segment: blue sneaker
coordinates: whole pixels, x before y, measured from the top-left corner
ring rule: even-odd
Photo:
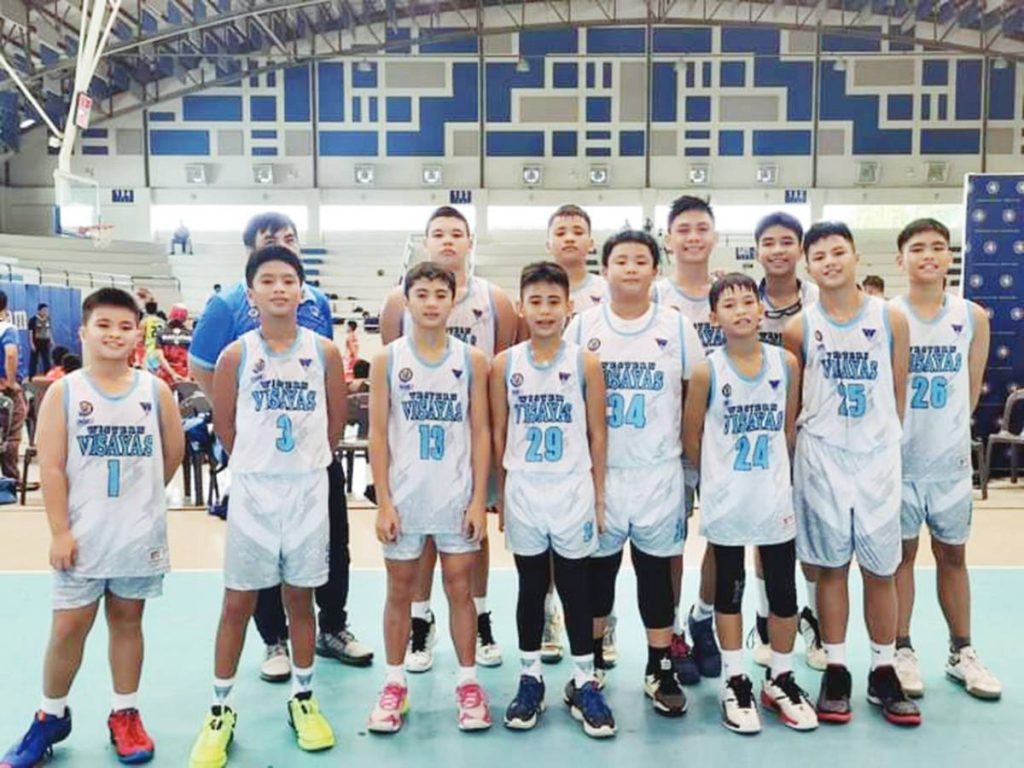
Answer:
[[[32,724],[19,744],[12,747],[0,760],[0,768],[33,768],[47,757],[52,756],[54,745],[64,740],[70,735],[72,727],[70,709],[66,708],[64,717],[58,717],[46,714],[41,711],[37,712]]]
[[[678,682],[682,685],[697,685],[701,679],[701,675],[691,649],[687,643],[684,634],[672,634],[670,649],[670,656]]]
[[[516,696],[508,707],[504,716],[504,723],[507,728],[515,730],[528,730],[535,727],[541,714],[545,708],[544,700],[545,688],[544,682],[531,675],[520,675],[519,685]]]
[[[688,626],[693,645],[693,655],[702,676],[709,678],[718,678],[721,674],[721,654],[715,636],[712,617],[702,621],[695,621],[693,617],[693,606],[688,616]]]
[[[594,738],[605,738],[614,736],[616,732],[616,726],[612,712],[608,706],[601,691],[593,681],[588,682],[581,687],[577,688],[574,680],[570,679],[565,688],[564,695],[564,701],[570,708],[570,712],[574,718],[582,723],[584,732]]]

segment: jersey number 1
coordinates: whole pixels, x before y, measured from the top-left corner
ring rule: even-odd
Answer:
[[[120,494],[120,461],[117,459],[111,459],[107,461],[108,469],[108,482],[107,491],[108,497],[118,497]]]
[[[443,428],[439,426],[423,425],[419,425],[420,445],[420,459],[425,461],[430,460],[439,461],[443,459],[445,448],[445,433]]]

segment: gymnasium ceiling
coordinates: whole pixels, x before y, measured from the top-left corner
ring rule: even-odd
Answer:
[[[898,39],[929,48],[1024,62],[1024,0],[528,0],[519,3],[508,0],[123,0],[89,91],[94,98],[93,123],[268,70],[322,58],[374,56],[409,42],[409,35],[395,35],[398,28],[412,29],[411,38],[439,40],[569,26],[654,25],[767,25],[780,28],[842,30],[851,34]],[[0,0],[0,51],[58,125],[63,124],[71,96],[83,3],[96,0]],[[20,134],[41,125],[9,76],[0,70],[0,152],[17,149]]]

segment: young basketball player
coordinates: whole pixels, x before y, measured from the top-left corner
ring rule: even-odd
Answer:
[[[727,343],[698,364],[688,387],[683,430],[686,453],[701,473],[701,530],[715,550],[716,573],[715,622],[723,658],[724,672],[720,698],[722,722],[726,728],[746,735],[762,729],[751,682],[743,670],[742,598],[745,580],[744,547],[755,546],[760,555],[768,592],[772,644],[771,663],[762,687],[762,703],[779,713],[781,721],[795,730],[812,730],[819,724],[812,705],[792,674],[792,652],[798,623],[795,578],[795,525],[790,478],[789,445],[795,435],[795,421],[799,403],[799,369],[794,355],[760,341],[758,328],[762,313],[757,284],[747,276],[735,272],[718,279],[710,290],[711,320],[723,330]]]
[[[481,350],[488,361],[515,342],[518,321],[511,301],[500,287],[472,274],[469,256],[474,244],[467,219],[455,208],[444,206],[433,211],[427,221],[424,245],[427,260],[438,264],[455,275],[457,289],[454,306],[448,317],[448,333]],[[436,642],[436,623],[429,604],[437,555],[433,539],[428,539],[420,563],[419,579],[412,603],[412,628],[406,665],[410,672],[426,672],[432,667],[432,649]],[[483,666],[499,666],[502,662],[501,650],[494,638],[490,611],[487,607],[487,589],[489,566],[489,543],[485,530],[480,552],[475,559],[472,590],[478,617],[476,662]],[[412,322],[406,306],[402,288],[396,288],[387,297],[381,315],[381,334],[383,343],[387,344],[406,333]]]
[[[725,341],[722,329],[711,322],[708,297],[712,281],[709,269],[710,258],[718,239],[713,211],[707,201],[684,194],[672,202],[667,223],[666,248],[675,259],[675,275],[658,280],[654,288],[654,301],[660,305],[677,310],[693,324],[705,353],[723,345]],[[673,640],[673,660],[682,684],[695,684],[703,677],[718,677],[721,673],[721,659],[713,627],[715,580],[713,547],[707,547],[703,558],[698,601],[688,610],[687,623],[693,650],[686,642],[678,609],[682,583],[682,560],[673,561],[673,581],[677,607]],[[684,457],[687,516],[691,515],[699,479],[697,471]]]
[[[917,658],[909,637],[914,598],[914,566],[921,524],[928,525],[937,567],[938,598],[948,625],[950,648],[945,673],[975,697],[998,700],[1003,689],[998,679],[982,664],[971,643],[970,592],[965,553],[972,515],[971,414],[978,403],[990,339],[988,315],[978,305],[942,290],[952,260],[947,227],[932,218],[910,222],[898,236],[899,264],[909,278],[909,294],[893,301],[908,318],[910,333],[910,372],[902,446],[903,473],[902,502],[903,558],[895,577],[899,601],[896,668],[906,693],[916,697],[925,693]]]
[[[302,296],[304,269],[292,249],[273,245],[251,254],[246,266],[246,284],[261,321],[259,328],[245,333],[219,356],[213,383],[214,429],[230,455],[232,478],[225,551],[223,608],[217,631],[212,706],[191,752],[190,768],[216,768],[226,764],[237,718],[231,694],[249,620],[255,609],[259,591],[279,584],[290,628],[293,666],[292,695],[287,704],[288,719],[301,749],[314,752],[334,746],[335,737],[312,691],[316,628],[313,610],[313,590],[328,580],[328,466],[345,422],[345,392],[343,364],[338,347],[297,324],[297,309]]]
[[[523,730],[533,728],[543,710],[545,689],[541,671],[544,607],[554,561],[554,580],[565,607],[574,670],[563,697],[589,736],[614,736],[616,723],[594,679],[587,558],[595,551],[603,519],[606,454],[605,388],[598,356],[561,337],[571,306],[567,271],[550,261],[528,265],[522,272],[519,309],[531,338],[498,355],[490,381],[494,452],[503,459],[498,482],[504,498],[503,518],[507,544],[514,555],[519,578],[517,617],[522,667],[517,694],[505,714],[506,727]]]
[[[851,677],[846,664],[845,636],[849,610],[847,584],[850,561],[855,553],[863,576],[865,618],[871,645],[871,670],[868,681],[868,701],[881,707],[886,720],[901,725],[920,725],[919,707],[908,699],[895,672],[896,597],[893,577],[900,560],[899,514],[901,417],[905,398],[908,354],[907,321],[900,311],[858,290],[856,280],[857,251],[850,230],[840,222],[816,223],[803,238],[809,273],[820,288],[820,300],[789,321],[784,333],[785,347],[800,359],[803,370],[802,403],[794,462],[794,499],[797,517],[797,552],[801,561],[819,566],[818,607],[828,665],[823,676],[817,706],[820,721],[846,723],[851,717]]]
[[[661,256],[656,241],[644,231],[625,230],[607,239],[602,249],[602,265],[609,284],[610,301],[576,316],[566,329],[565,338],[599,355],[607,389],[608,461],[605,501],[605,531],[600,534],[598,549],[591,559],[590,581],[594,628],[595,666],[603,677],[603,636],[606,619],[614,603],[615,583],[626,541],[630,540],[640,612],[646,630],[648,650],[644,689],[656,712],[668,716],[682,716],[687,705],[670,657],[674,599],[672,590],[671,559],[682,554],[686,528],[683,487],[681,419],[684,381],[702,354],[693,328],[683,315],[652,303],[650,293]]]
[[[813,282],[797,279],[796,268],[802,256],[803,227],[795,217],[783,212],[777,212],[764,217],[755,228],[757,258],[764,272],[759,288],[763,310],[760,335],[762,341],[781,347],[786,323],[804,307],[818,300],[818,288]],[[799,630],[804,639],[807,663],[812,669],[825,670],[826,663],[815,606],[816,598],[816,568],[802,562],[808,601],[799,616]],[[770,666],[771,652],[768,631],[769,606],[760,560],[755,549],[757,609],[756,622],[757,643],[752,654],[755,662],[766,667]]]
[[[167,543],[165,487],[180,465],[184,449],[184,439],[175,401],[168,387],[151,374],[130,368],[140,317],[134,297],[118,288],[101,288],[83,301],[81,336],[90,365],[51,384],[38,414],[39,460],[44,501],[51,533],[50,564],[54,568],[52,629],[44,663],[42,703],[26,735],[0,759],[7,768],[28,768],[42,762],[72,731],[71,711],[67,705],[70,689],[81,663],[86,640],[103,599],[109,634],[109,653],[114,692],[108,728],[119,761],[131,763],[148,762],[154,756],[155,745],[144,729],[139,712],[138,693],[143,657],[142,617],[146,599],[159,596],[169,564]]]
[[[376,533],[384,548],[388,580],[384,627],[387,667],[385,685],[369,719],[369,730],[382,733],[398,732],[410,705],[403,664],[410,630],[410,606],[416,585],[417,563],[430,537],[441,557],[443,579],[449,603],[451,632],[459,663],[456,694],[460,730],[489,729],[491,722],[486,696],[476,679],[475,655],[476,615],[470,588],[471,570],[483,536],[490,451],[487,392],[488,363],[483,353],[446,332],[446,323],[453,307],[456,290],[455,276],[439,264],[425,261],[407,272],[404,284],[410,321],[407,334],[386,346],[371,363],[370,457],[378,505]]]

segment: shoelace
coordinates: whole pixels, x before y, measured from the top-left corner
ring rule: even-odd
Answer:
[[[461,707],[468,709],[472,709],[480,707],[484,702],[484,695],[482,689],[476,684],[470,684],[459,687],[459,703]]]
[[[25,752],[27,748],[36,742],[36,740],[43,741],[43,736],[41,722],[37,717],[21,741],[17,750],[17,754],[21,754]],[[52,746],[46,746],[46,755],[52,754]],[[37,723],[41,725],[37,729],[36,725]]]
[[[391,711],[398,710],[404,697],[404,692],[402,687],[395,683],[388,683],[381,694],[380,703],[381,708],[387,711]]]
[[[592,720],[597,720],[606,721],[611,719],[611,711],[604,699],[601,693],[593,683],[589,682],[579,689],[579,693],[581,708],[588,717]]]
[[[485,646],[494,645],[495,641],[493,635],[491,623],[491,615],[489,611],[478,615],[478,634],[481,645]]]
[[[733,691],[739,706],[744,709],[752,708],[754,699],[753,694],[753,687],[751,681],[744,677],[736,677],[729,680],[727,684],[729,688]]]
[[[664,659],[662,668],[656,673],[658,683],[658,689],[660,693],[671,695],[680,693],[681,689],[675,674],[668,659]],[[664,662],[668,662],[667,666]]]
[[[412,621],[412,653],[425,651],[430,628],[430,623],[426,620],[415,617]]]
[[[542,697],[542,689],[541,685],[535,678],[528,676],[524,676],[521,680],[516,698],[523,707],[530,709],[536,709]]]
[[[266,657],[268,659],[279,655],[283,655],[287,654],[287,648],[285,644],[281,643],[276,643],[267,648]]]
[[[774,683],[784,694],[789,700],[795,704],[799,704],[807,698],[807,693],[797,684],[795,679],[791,673],[787,672],[774,679]]]
[[[684,658],[690,655],[691,651],[689,646],[682,635],[672,635],[670,649],[670,655],[674,658]]]

